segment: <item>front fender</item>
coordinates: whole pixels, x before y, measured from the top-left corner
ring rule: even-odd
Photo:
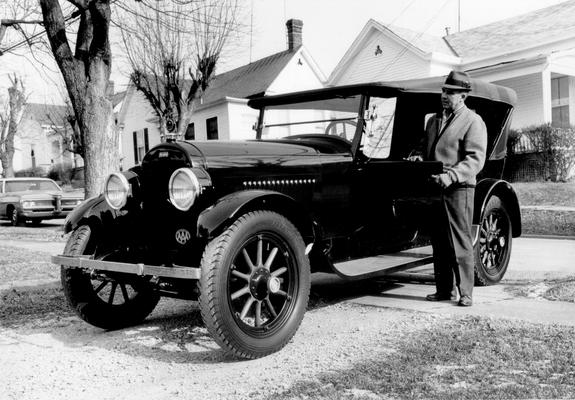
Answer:
[[[212,206],[202,211],[199,215],[197,225],[197,236],[206,239],[210,239],[217,236],[235,220],[248,211],[260,209],[273,210],[283,215],[291,221],[300,231],[306,242],[313,241],[316,235],[315,226],[309,212],[292,198],[284,194],[267,190],[248,190],[246,191],[239,191],[228,195],[220,199]]]
[[[473,224],[479,224],[481,217],[490,198],[495,195],[501,199],[510,215],[512,227],[512,237],[519,237],[522,231],[521,214],[518,198],[515,191],[509,182],[501,180],[489,178],[481,180],[477,185],[475,191]]]
[[[68,233],[74,230],[79,226],[88,223],[91,225],[102,226],[104,220],[114,219],[118,216],[116,211],[110,208],[104,198],[103,194],[88,199],[76,207],[73,211],[68,214],[64,224],[64,233]]]

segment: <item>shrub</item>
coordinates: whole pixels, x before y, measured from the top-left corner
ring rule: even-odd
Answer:
[[[516,150],[522,138],[527,138],[529,145],[528,151],[538,154],[542,164],[545,178],[554,182],[566,182],[570,177],[575,167],[575,127],[564,128],[554,127],[549,124],[532,126],[519,131],[512,131],[509,136],[508,147],[510,157],[517,156]]]
[[[53,166],[48,173],[48,177],[63,184],[71,184],[71,183],[75,176],[75,170],[72,166],[59,164]]]
[[[15,177],[45,177],[46,175],[45,171],[40,167],[36,167],[34,168],[30,168],[18,171],[14,173]]]

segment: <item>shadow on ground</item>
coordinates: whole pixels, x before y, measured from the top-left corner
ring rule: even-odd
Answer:
[[[36,334],[48,334],[59,342],[72,347],[95,347],[170,363],[210,363],[234,361],[232,357],[224,353],[210,336],[202,321],[197,302],[163,298],[154,311],[143,323],[133,327],[114,331],[107,331],[88,324],[77,317],[68,305],[63,294],[60,284],[56,282],[34,286],[13,288],[0,292],[0,329],[10,331],[20,337]],[[338,303],[351,298],[380,293],[382,289],[382,283],[374,281],[345,282],[337,279],[332,280],[322,280],[312,285],[308,311]]]

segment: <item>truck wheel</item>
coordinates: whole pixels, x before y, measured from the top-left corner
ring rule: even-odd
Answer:
[[[479,286],[493,285],[499,282],[503,277],[507,269],[510,257],[512,245],[512,233],[511,220],[507,211],[503,203],[500,198],[496,196],[492,196],[489,200],[482,215],[479,228],[479,233],[477,243],[475,243],[475,284]]]
[[[65,295],[69,304],[75,311],[81,319],[95,326],[105,329],[117,329],[137,324],[146,318],[153,310],[161,298],[145,278],[121,273],[91,274],[81,269],[61,266],[61,280]],[[95,239],[91,234],[90,226],[84,225],[74,231],[67,242],[64,251],[64,255],[94,255],[96,246]]]
[[[240,358],[256,358],[265,356],[283,348],[293,336],[301,323],[308,302],[310,287],[310,267],[305,251],[305,245],[300,234],[293,224],[281,215],[270,211],[257,211],[247,213],[239,218],[219,236],[212,240],[205,249],[202,259],[199,286],[200,296],[199,301],[202,317],[208,330],[217,343],[225,350]]]

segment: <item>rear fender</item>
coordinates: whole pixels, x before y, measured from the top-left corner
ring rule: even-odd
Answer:
[[[518,198],[513,188],[509,182],[503,180],[491,179],[484,179],[477,183],[475,192],[473,225],[478,225],[489,200],[494,195],[499,197],[504,204],[510,216],[512,225],[512,237],[519,237],[522,231],[521,214]],[[477,231],[475,237],[477,239]]]
[[[197,233],[199,237],[209,240],[219,235],[239,217],[247,212],[254,210],[268,210],[275,211],[289,219],[297,228],[306,243],[313,242],[318,235],[318,225],[314,223],[308,211],[289,196],[277,192],[264,190],[250,190],[246,191],[241,191],[230,194],[220,199],[212,206],[202,211],[199,215],[197,225]]]

